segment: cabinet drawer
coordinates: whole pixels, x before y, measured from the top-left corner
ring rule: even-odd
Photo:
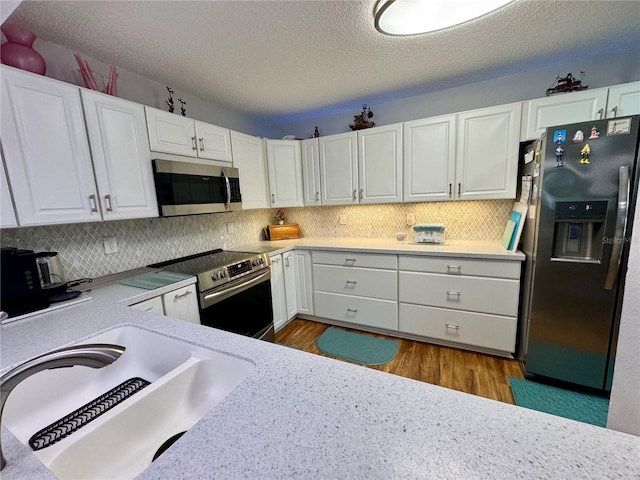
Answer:
[[[357,324],[397,331],[397,302],[386,300],[382,300],[353,296],[321,292],[314,292],[315,312],[316,316]]]
[[[399,256],[399,270],[458,275],[492,277],[500,278],[519,279],[521,270],[521,262],[516,261],[485,260],[450,257],[403,256]]]
[[[361,296],[397,301],[397,271],[326,265],[313,265],[315,291],[319,291]]]
[[[436,339],[511,353],[515,352],[515,346],[517,322],[516,318],[505,317],[422,306],[405,304],[401,303],[399,307],[399,331],[412,334]]]
[[[139,310],[152,312],[162,315],[165,313],[161,296],[159,296],[131,305],[131,307]]]
[[[519,294],[519,282],[515,280],[498,279],[408,272],[399,272],[399,300],[402,302],[439,307],[517,317]]]
[[[397,255],[374,254],[347,252],[314,251],[312,254],[313,264],[324,264],[351,267],[367,267],[385,269],[397,269]]]

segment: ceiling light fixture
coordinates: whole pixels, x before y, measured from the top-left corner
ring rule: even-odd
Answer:
[[[375,9],[375,28],[382,33],[390,35],[412,35],[436,31],[469,21],[487,14],[513,1],[514,0],[380,0]]]

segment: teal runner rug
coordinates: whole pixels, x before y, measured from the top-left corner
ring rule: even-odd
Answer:
[[[509,380],[516,404],[520,406],[598,426],[606,427],[609,403],[607,398],[548,385],[532,381],[510,377]]]
[[[390,362],[395,356],[399,347],[399,342],[351,332],[329,327],[316,341],[317,348],[324,354],[356,363],[364,365],[380,365]]]

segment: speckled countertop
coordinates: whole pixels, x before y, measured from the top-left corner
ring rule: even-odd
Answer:
[[[269,251],[275,253],[287,251],[296,247],[314,250],[336,250],[394,254],[441,256],[449,256],[500,260],[521,261],[525,260],[525,256],[521,251],[512,252],[503,248],[500,242],[447,240],[444,245],[417,244],[409,240],[400,241],[393,239],[360,238],[320,237],[304,237],[299,239],[270,241],[262,241],[237,247],[230,249],[237,251]]]
[[[138,479],[349,479],[509,479],[552,478],[565,479],[640,478],[640,438],[459,392],[281,346],[142,311],[125,306],[189,283],[190,279],[152,292],[116,284],[94,289],[91,301],[1,326],[2,371],[39,353],[76,342],[119,324],[137,325],[254,362],[257,369],[140,475]],[[2,472],[2,480],[56,478],[3,427],[2,445],[8,464]]]

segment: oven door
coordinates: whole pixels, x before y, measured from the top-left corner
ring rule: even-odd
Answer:
[[[205,292],[200,295],[200,318],[203,325],[273,342],[275,338],[273,318],[271,287],[271,269],[265,269],[254,274],[243,277],[227,284],[221,288]]]

